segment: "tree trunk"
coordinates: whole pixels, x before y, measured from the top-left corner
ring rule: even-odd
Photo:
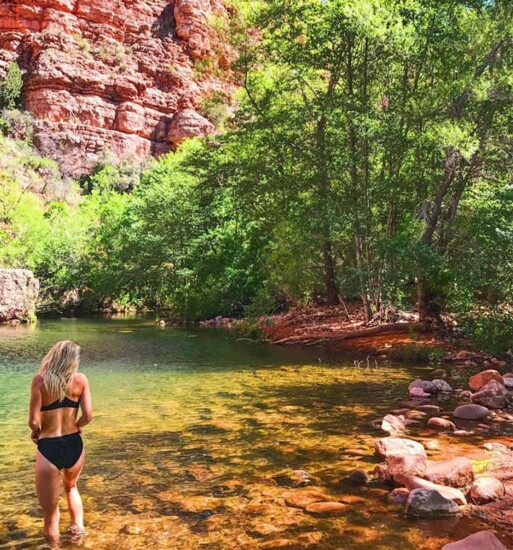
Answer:
[[[326,297],[328,305],[338,305],[340,301],[338,290],[335,277],[335,266],[332,251],[331,240],[326,240],[323,245],[324,270],[325,276]]]

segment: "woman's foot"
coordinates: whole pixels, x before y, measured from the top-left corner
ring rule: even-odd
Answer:
[[[87,534],[86,530],[82,527],[74,523],[68,527],[68,533],[73,537],[82,537],[87,535]]]

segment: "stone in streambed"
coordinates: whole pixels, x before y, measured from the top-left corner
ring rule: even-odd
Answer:
[[[442,379],[447,377],[448,375],[447,371],[446,371],[443,369],[434,369],[430,374],[430,376],[434,379]]]
[[[415,476],[403,475],[405,476],[398,476],[394,479],[399,483],[403,484],[411,491],[418,489],[422,489],[438,491],[445,499],[452,500],[458,504],[464,505],[468,504],[464,495],[459,489],[443,486]]]
[[[403,415],[395,416],[391,414],[387,414],[383,419],[381,425],[381,429],[393,435],[399,434],[404,431],[406,424],[406,420]]]
[[[469,536],[459,541],[442,546],[442,550],[508,550],[499,540],[492,531],[480,531]]]
[[[507,373],[503,375],[503,382],[506,388],[511,389],[513,389],[513,373]]]
[[[503,378],[498,371],[491,369],[481,372],[469,378],[469,386],[474,392],[479,390],[489,382],[493,379],[503,385]]]
[[[409,396],[415,398],[428,398],[432,395],[429,393],[425,392],[422,388],[418,387],[413,387],[408,390]]]
[[[426,458],[419,455],[387,455],[387,467],[389,474],[395,478],[395,476],[404,475],[423,476],[426,470]]]
[[[344,480],[349,483],[356,486],[365,486],[369,484],[369,478],[367,474],[364,470],[358,469],[347,476]]]
[[[426,443],[426,449],[427,449],[431,451],[435,451],[440,450],[440,444],[437,442],[439,441],[431,440]]]
[[[407,418],[411,420],[415,420],[419,421],[423,420],[428,416],[426,412],[421,411],[417,410],[411,410],[406,414]]]
[[[453,435],[459,436],[461,437],[470,435],[470,433],[468,431],[464,430],[455,430],[453,433]]]
[[[306,507],[306,511],[313,514],[317,514],[324,515],[324,514],[331,515],[337,515],[343,513],[347,507],[345,504],[338,502],[324,501],[322,502],[317,502],[310,504]]]
[[[439,378],[435,378],[432,382],[433,387],[435,391],[435,393],[449,393],[453,391],[453,388],[444,380]]]
[[[471,498],[479,504],[490,502],[504,497],[506,491],[503,483],[498,479],[491,477],[481,477],[476,479],[471,488]]]
[[[398,505],[406,505],[410,491],[405,488],[395,488],[388,496],[388,500],[392,503]]]
[[[373,472],[376,480],[380,483],[387,485],[394,485],[394,479],[385,465],[380,464],[375,467],[374,472]]]
[[[459,513],[459,507],[454,501],[443,496],[437,490],[421,489],[415,489],[410,492],[405,509],[405,514],[412,517],[416,517],[431,518],[457,514]]]
[[[462,405],[456,408],[454,412],[454,417],[458,419],[477,420],[481,420],[485,418],[490,414],[490,410],[482,405],[476,404],[468,404],[466,405]]]
[[[448,460],[440,461],[427,461],[425,473],[423,477],[429,481],[440,485],[458,488],[465,487],[471,484],[474,479],[474,475],[472,463],[467,457],[457,457]]]
[[[289,491],[283,494],[283,498],[284,498],[287,505],[298,508],[305,508],[312,503],[324,501],[329,501],[330,497],[320,491],[307,489],[308,490],[298,490]]]
[[[416,410],[430,414],[436,414],[440,412],[441,411],[441,407],[437,405],[429,404],[425,404],[427,405],[420,405],[416,407]]]
[[[491,409],[501,409],[506,407],[507,403],[506,399],[508,392],[503,384],[493,379],[483,386],[476,392],[472,395],[471,399],[472,403],[481,405]]]
[[[456,428],[455,424],[449,420],[448,420],[444,418],[436,417],[431,417],[428,422],[428,426],[433,427],[438,429],[442,429],[450,431],[454,431]]]
[[[387,437],[379,439],[375,443],[375,451],[378,456],[385,458],[390,455],[396,455],[400,456],[405,455],[417,455],[426,458],[426,453],[424,447],[419,443],[413,440],[402,438]]]

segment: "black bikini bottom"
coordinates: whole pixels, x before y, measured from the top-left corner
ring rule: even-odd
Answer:
[[[83,448],[83,444],[81,436],[79,432],[57,437],[43,438],[38,440],[37,444],[39,452],[54,465],[60,470],[64,468],[70,468],[74,466],[82,454]]]

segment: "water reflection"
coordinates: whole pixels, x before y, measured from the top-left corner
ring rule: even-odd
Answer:
[[[373,422],[402,400],[408,382],[426,367],[357,367],[351,362],[313,350],[279,348],[238,340],[237,336],[223,331],[161,328],[144,319],[119,318],[107,320],[46,320],[33,327],[0,327],[0,547],[35,548],[44,546],[33,483],[34,448],[25,424],[29,385],[39,360],[55,341],[70,338],[83,346],[82,369],[88,374],[93,392],[95,419],[84,435],[87,457],[81,484],[89,535],[79,543],[82,548],[252,548],[437,549],[460,532],[466,534],[482,527],[476,520],[464,519],[413,524],[387,505],[385,490],[375,487],[353,488],[343,478],[356,467],[372,470],[375,460],[372,456],[373,440],[380,435]],[[346,499],[348,511],[337,517],[318,517],[285,505],[283,495],[295,482],[290,478],[292,470],[305,470],[314,484],[337,500]],[[450,454],[453,443],[448,439],[442,453]],[[60,547],[73,547],[72,541],[64,538]],[[64,530],[68,517],[64,514],[60,521]]]

